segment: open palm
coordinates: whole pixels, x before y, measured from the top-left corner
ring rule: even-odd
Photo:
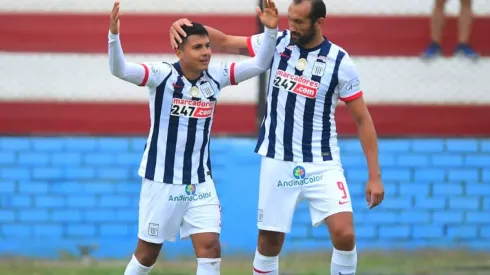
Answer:
[[[263,25],[268,28],[273,29],[277,28],[279,20],[279,17],[277,8],[273,0],[263,0],[263,11],[259,8],[257,8],[257,13]]]

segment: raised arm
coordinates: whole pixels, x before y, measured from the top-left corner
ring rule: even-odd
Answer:
[[[127,62],[124,56],[119,35],[120,25],[119,2],[115,1],[113,9],[110,18],[111,23],[108,38],[109,67],[112,74],[117,77],[128,82],[141,86],[157,87],[171,70],[170,66],[164,63],[153,63],[139,64]]]
[[[238,54],[247,56],[251,55],[249,53],[247,41],[248,38],[244,36],[238,36],[228,35],[218,30],[208,26],[205,26],[209,34],[211,45],[211,47],[219,49],[222,52],[230,54]]]
[[[277,37],[279,17],[277,9],[273,0],[264,0],[264,10],[262,11],[257,7],[257,13],[264,27],[264,33],[260,35],[262,42],[260,47],[258,47],[257,54],[253,54],[254,57],[237,63],[232,62],[222,63],[222,66],[217,68],[209,68],[211,72],[219,82],[222,88],[229,85],[234,85],[251,78],[259,75],[269,69],[275,52],[276,41]],[[248,44],[247,39],[244,44]]]
[[[237,83],[239,83],[245,80],[249,79],[262,73],[269,69],[274,55],[276,43],[277,31],[277,25],[276,28],[272,29],[268,27],[265,27],[263,43],[256,55],[252,58],[236,63],[235,68],[235,79]]]

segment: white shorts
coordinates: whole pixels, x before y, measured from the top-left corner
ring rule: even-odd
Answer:
[[[159,244],[168,241],[174,242],[180,229],[180,235],[181,239],[187,238],[191,235],[206,232],[221,233],[221,212],[220,205],[215,188],[214,183],[211,181],[196,185],[175,185],[156,182],[144,178],[142,184],[139,206],[139,219],[138,238],[147,242]]]
[[[341,212],[352,212],[352,207],[351,200],[347,184],[341,167],[328,167],[324,164],[316,163],[289,162],[263,157],[261,166],[258,213],[258,228],[262,230],[289,233],[291,229],[292,220],[296,206],[302,199],[306,199],[309,205],[310,214],[313,226],[317,227],[329,216]]]

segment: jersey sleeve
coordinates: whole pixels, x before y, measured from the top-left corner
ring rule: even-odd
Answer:
[[[216,77],[215,81],[219,82],[221,88],[230,85],[234,85],[259,75],[269,69],[274,53],[277,35],[277,28],[273,29],[265,28],[263,35],[264,39],[260,48],[257,53],[257,55],[251,58],[237,62],[221,63],[217,72],[213,69],[213,73]]]
[[[221,89],[227,86],[233,85],[237,85],[237,83],[235,77],[235,69],[236,63],[234,62],[223,62],[218,65],[210,66],[208,70],[208,72],[212,79],[218,83],[219,83]]]
[[[159,86],[170,72],[171,72],[172,68],[169,63],[159,62],[146,62],[148,63],[143,63],[139,64],[143,67],[144,72],[144,76],[139,85],[140,86],[155,87]]]
[[[263,43],[265,37],[265,33],[261,33],[259,34],[253,35],[247,38],[247,45],[248,51],[250,56],[253,57],[256,55]],[[278,32],[277,37],[277,39],[284,33],[282,32]]]
[[[339,83],[338,87],[340,100],[346,102],[351,101],[362,96],[363,92],[360,85],[360,81],[359,74],[355,65],[351,58],[347,54],[342,61],[339,68]]]
[[[108,51],[109,59],[109,65],[111,73],[115,76],[125,81],[141,86],[156,87],[161,84],[166,76],[170,73],[172,69],[170,65],[166,63],[146,63],[140,64],[128,62],[126,60],[122,48],[120,38],[118,34],[113,34],[109,32],[108,38],[109,40],[109,47]]]

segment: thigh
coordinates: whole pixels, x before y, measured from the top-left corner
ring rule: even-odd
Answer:
[[[139,208],[139,219],[138,238],[149,243],[160,244],[165,241],[175,241],[188,201],[182,199],[185,187],[181,185],[174,185],[156,182],[147,179],[143,179],[140,197]]]
[[[191,186],[187,188],[192,191],[187,193],[190,200],[189,205],[183,216],[180,228],[180,237],[183,239],[195,234],[204,233],[215,233],[220,234],[221,230],[221,209],[219,199],[218,199],[214,184],[211,180],[205,183]]]
[[[342,169],[331,168],[318,173],[319,180],[311,184],[305,186],[303,195],[308,202],[313,226],[318,226],[328,217],[334,214],[342,212],[352,212],[352,206],[350,194],[346,180]]]
[[[295,209],[301,198],[301,188],[302,184],[301,179],[301,167],[297,167],[293,162],[286,162],[264,157],[261,165],[259,195],[258,210],[258,229],[263,230],[277,232],[289,233],[291,229],[291,225]]]

